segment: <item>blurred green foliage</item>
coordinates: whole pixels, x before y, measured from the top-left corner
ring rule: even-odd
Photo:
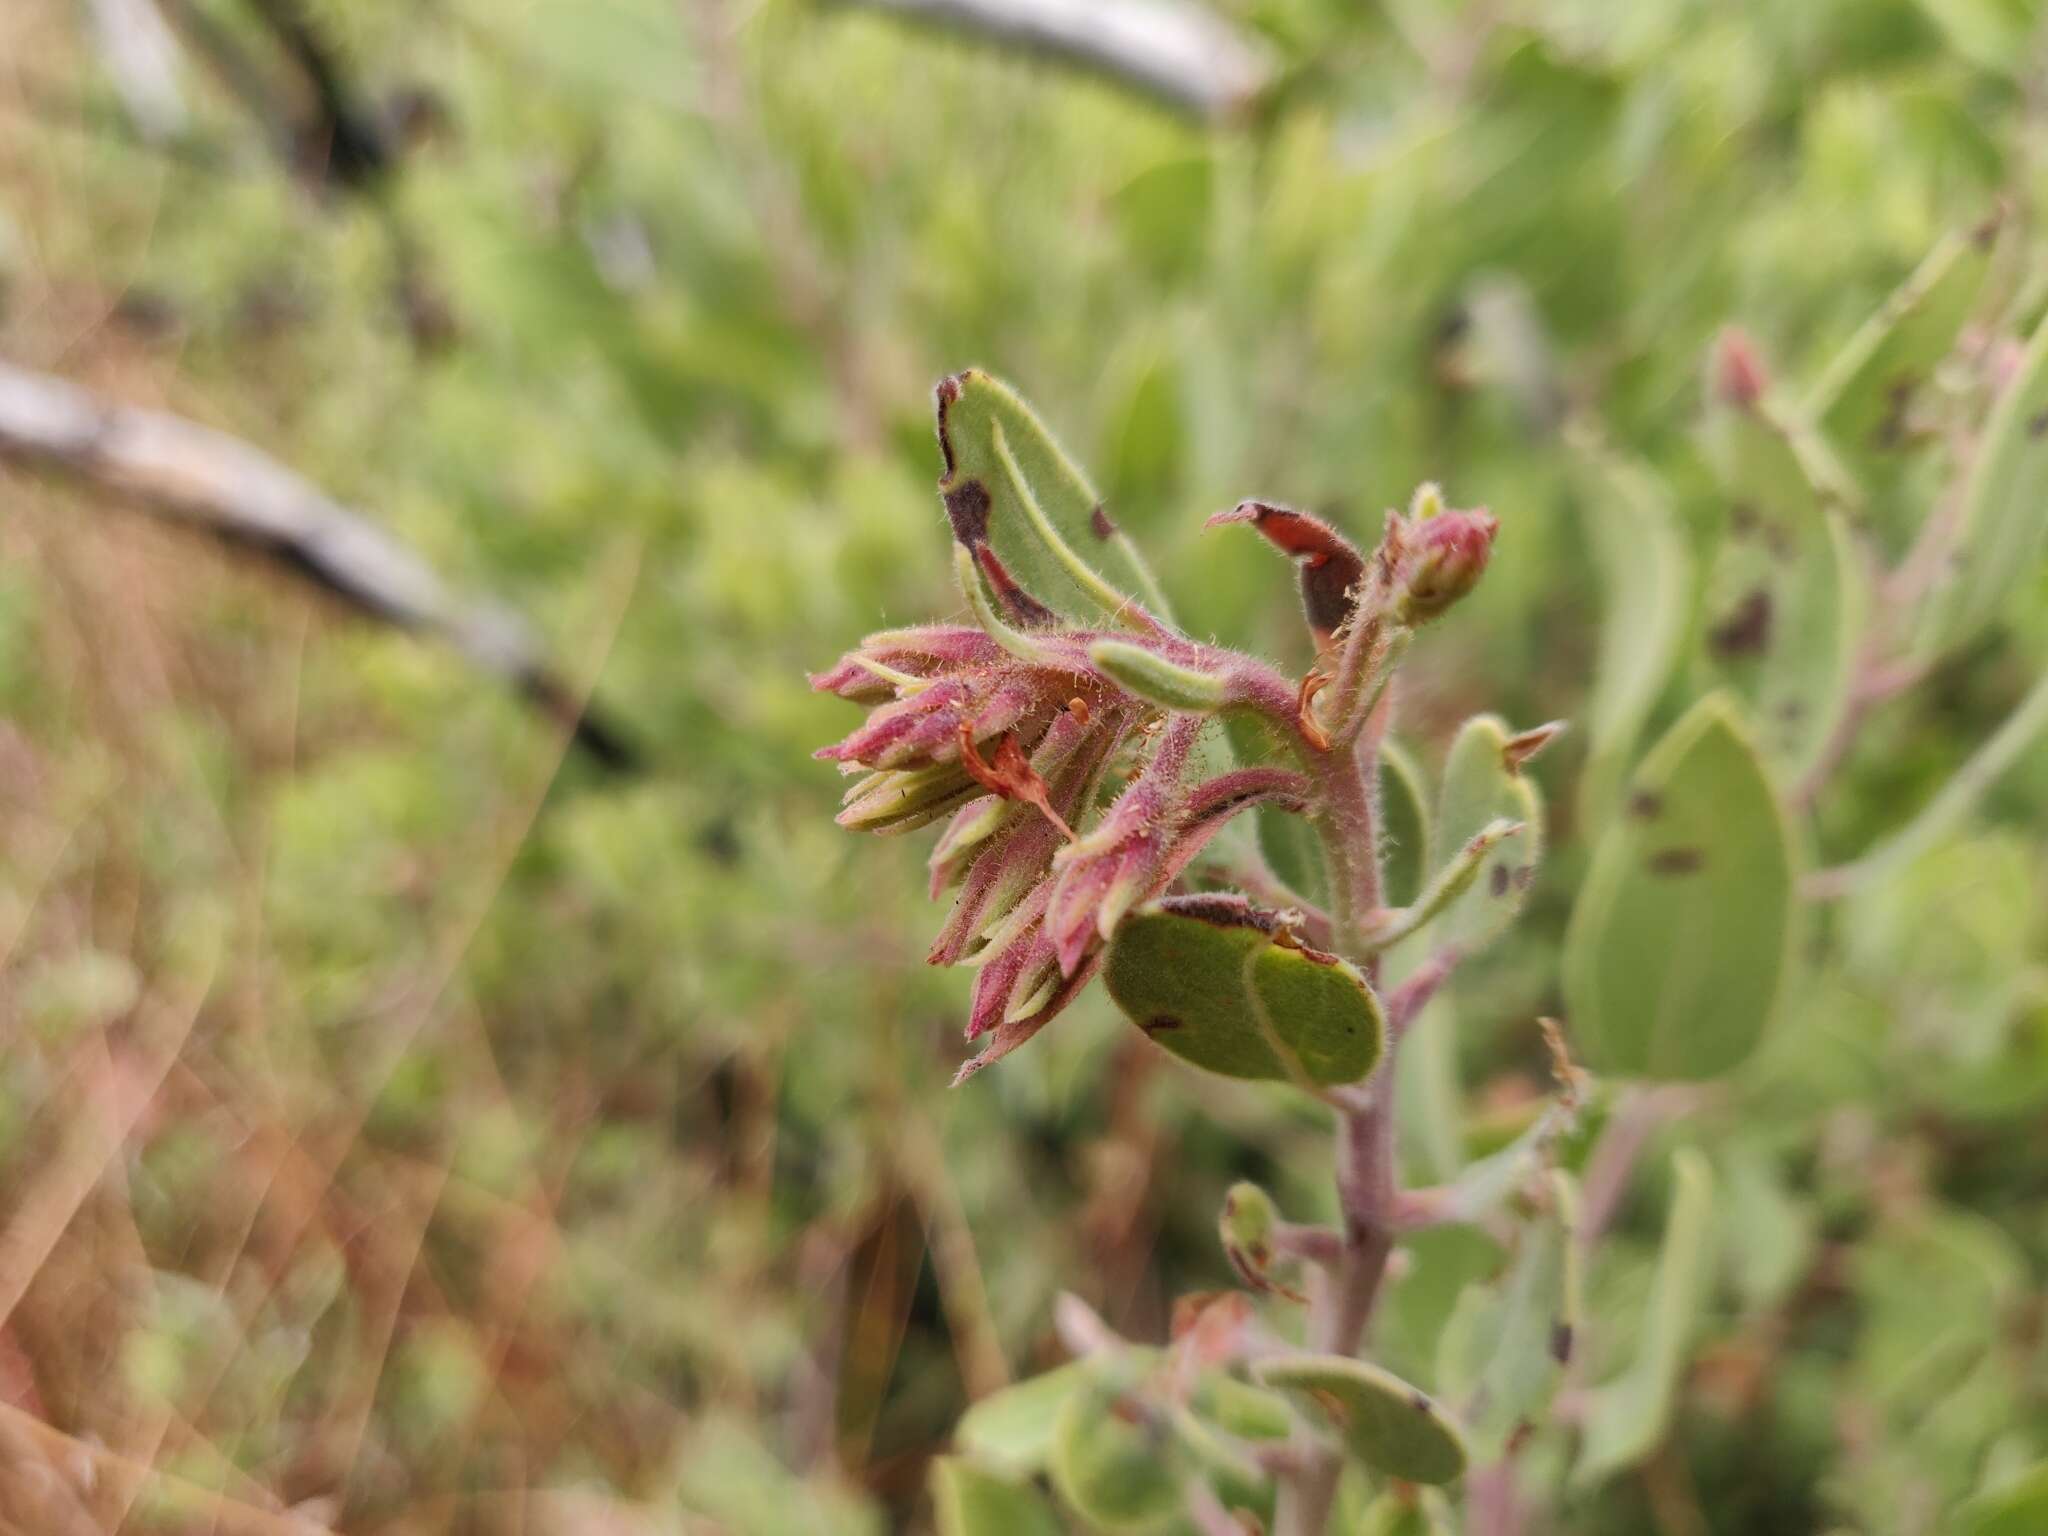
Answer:
[[[971,1395],[1051,1361],[1051,1297],[1071,1286],[1133,1336],[1161,1336],[1175,1295],[1229,1283],[1214,1212],[1234,1179],[1257,1178],[1302,1216],[1329,1212],[1323,1120],[1280,1090],[1199,1079],[1126,1029],[1098,993],[1025,1054],[947,1095],[968,980],[924,967],[920,860],[834,829],[835,775],[808,755],[850,722],[804,680],[870,628],[955,611],[928,410],[934,380],[979,361],[1028,390],[1154,560],[1187,628],[1307,664],[1283,571],[1201,517],[1251,494],[1316,508],[1364,538],[1424,478],[1503,520],[1488,579],[1408,666],[1404,740],[1434,770],[1466,714],[1621,721],[1583,798],[1586,742],[1543,759],[1548,854],[1520,926],[1460,975],[1422,1028],[1438,1045],[1416,1163],[1482,1149],[1548,1082],[1535,1016],[1560,1011],[1564,927],[1625,768],[1720,677],[1700,648],[1731,507],[1700,430],[1709,341],[1739,321],[1796,398],[1940,242],[2006,210],[1966,345],[2025,338],[2044,309],[2042,19],[2036,0],[1559,0],[1522,4],[1245,0],[1228,8],[1288,61],[1282,85],[1250,122],[1207,130],[1047,65],[804,0],[322,0],[310,10],[370,102],[431,92],[440,125],[367,192],[279,165],[248,109],[190,57],[188,154],[137,144],[72,8],[27,0],[0,23],[0,350],[130,399],[160,400],[257,442],[408,538],[449,576],[527,611],[645,749],[643,774],[608,778],[448,655],[325,613],[282,582],[10,471],[0,485],[0,1204],[14,1245],[0,1270],[0,1402],[160,1474],[101,1481],[146,1530],[200,1531],[220,1508],[290,1504],[346,1532],[547,1529],[616,1529],[842,1532],[927,1528],[924,1470]],[[1817,913],[1760,1054],[1657,1131],[1589,1276],[1587,1388],[1657,1395],[1670,1430],[1647,1464],[1551,1476],[1550,1530],[2007,1532],[2040,1528],[2048,1058],[2042,886],[2048,752],[2034,749],[1926,851]],[[1923,681],[1879,708],[1817,806],[1816,863],[1862,854],[1926,804],[2048,667],[2038,485],[2006,485],[2035,523]],[[1424,1381],[1462,1286],[1503,1264],[1484,1234],[1453,1228],[1420,1241],[1380,1323],[1375,1357]],[[1896,558],[1949,480],[1940,447],[1848,448],[1868,540]],[[1657,1266],[1678,1144],[1711,1161],[1722,1238],[1687,1327]],[[1669,665],[1620,682],[1601,625],[1645,584],[1683,614]],[[1663,511],[1638,534],[1563,422],[1569,411]],[[189,5],[278,72],[248,7]],[[962,1464],[950,1497],[1002,1501]]]

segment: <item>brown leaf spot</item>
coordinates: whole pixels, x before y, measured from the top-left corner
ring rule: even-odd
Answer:
[[[1558,1363],[1563,1364],[1569,1361],[1573,1346],[1574,1330],[1570,1323],[1560,1320],[1553,1323],[1550,1336],[1550,1353]]]
[[[1630,815],[1638,819],[1653,820],[1662,815],[1663,803],[1661,797],[1653,792],[1646,790],[1637,790],[1630,796],[1627,808]]]
[[[1148,1036],[1159,1032],[1176,1030],[1182,1027],[1182,1021],[1173,1015],[1159,1014],[1145,1021],[1140,1027]]]
[[[1535,865],[1523,865],[1518,867],[1513,871],[1512,880],[1516,889],[1525,891],[1532,886],[1535,874]]]
[[[1090,525],[1093,532],[1098,539],[1106,541],[1113,537],[1118,530],[1116,525],[1107,513],[1104,505],[1098,501],[1092,509],[1090,515]]]
[[[2027,433],[2030,438],[2037,439],[2048,433],[2048,409],[2044,409],[2030,417],[2026,426]]]
[[[1662,850],[1652,855],[1647,862],[1647,867],[1652,874],[1663,876],[1682,876],[1696,872],[1704,866],[1706,860],[1704,850],[1696,847],[1679,846]]]
[[[1711,649],[1722,658],[1755,655],[1769,648],[1773,624],[1773,606],[1770,594],[1761,587],[1748,592],[1726,619],[1709,630],[1708,640]]]
[[[971,547],[986,543],[992,500],[986,487],[978,480],[970,478],[943,492],[946,511],[956,540]]]
[[[1511,877],[1509,867],[1501,862],[1491,866],[1488,877],[1490,893],[1497,898],[1505,896],[1509,890]]]
[[[1432,1409],[1431,1401],[1427,1395],[1419,1390],[1411,1392],[1410,1405],[1416,1412],[1426,1414]]]

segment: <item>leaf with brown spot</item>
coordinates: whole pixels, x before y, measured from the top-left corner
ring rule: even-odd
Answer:
[[[1751,1055],[1774,1016],[1796,941],[1798,860],[1794,838],[1757,751],[1727,695],[1715,695],[1695,706],[1648,755],[1638,772],[1640,790],[1660,803],[1656,818],[1618,817],[1605,830],[1579,894],[1567,935],[1563,977],[1571,1037],[1590,1068],[1604,1075],[1693,1080],[1726,1073]]]
[[[956,539],[973,552],[980,575],[992,585],[997,571],[1055,621],[1098,629],[1108,622],[1146,628],[1139,603],[1163,621],[1167,616],[1164,598],[1133,544],[1106,516],[1100,495],[1023,400],[988,374],[972,368],[941,382],[936,392],[938,436],[945,468],[939,486]]]

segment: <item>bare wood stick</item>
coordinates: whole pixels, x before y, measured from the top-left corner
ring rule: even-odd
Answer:
[[[1275,78],[1272,62],[1253,40],[1205,9],[1172,0],[840,0],[888,13],[949,26],[1091,69],[1191,114],[1211,120],[1232,117],[1247,108]]]
[[[418,556],[390,534],[248,443],[173,415],[106,402],[71,383],[0,362],[0,460],[69,472],[149,510],[261,555],[330,593],[357,611],[402,629],[442,639],[561,724],[602,764],[621,771],[634,766],[634,753],[623,737],[588,713],[546,659],[524,622],[501,606],[459,600]]]

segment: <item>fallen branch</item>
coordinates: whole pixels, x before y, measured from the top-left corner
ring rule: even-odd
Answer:
[[[1207,120],[1229,118],[1245,110],[1274,80],[1273,63],[1253,40],[1204,9],[1172,0],[840,0],[900,16],[937,23],[1082,66]]]
[[[635,756],[623,737],[591,715],[543,655],[523,621],[503,607],[458,600],[425,563],[396,538],[257,449],[228,435],[169,414],[105,402],[71,383],[0,363],[0,460],[66,471],[162,515],[263,556],[328,592],[355,610],[401,629],[440,638],[572,732],[575,740],[608,768],[630,770]]]

